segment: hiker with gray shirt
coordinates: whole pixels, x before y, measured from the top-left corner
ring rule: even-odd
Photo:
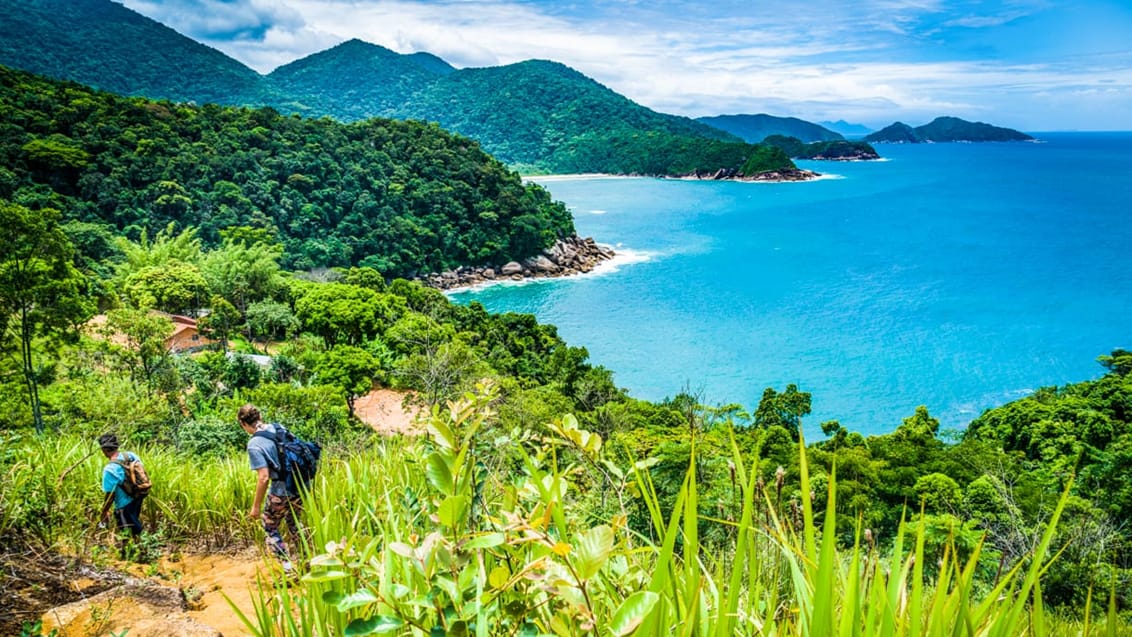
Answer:
[[[281,532],[281,525],[285,520],[295,542],[300,542],[301,527],[299,519],[302,513],[301,498],[289,495],[285,479],[281,472],[282,464],[274,438],[281,427],[263,422],[259,409],[251,404],[246,404],[238,410],[238,420],[241,426],[250,437],[247,444],[247,451],[251,469],[256,472],[256,486],[252,506],[248,513],[250,519],[261,521],[266,534],[267,545],[282,562],[283,570],[289,573],[294,570],[291,559],[291,554]]]

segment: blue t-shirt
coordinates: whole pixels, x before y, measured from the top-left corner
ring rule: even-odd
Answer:
[[[111,461],[104,467],[102,475],[102,489],[104,493],[113,493],[115,509],[120,509],[130,504],[133,500],[121,486],[126,479],[126,473],[125,468],[116,462]],[[119,452],[119,457],[127,461],[138,460],[137,456],[131,452]]]
[[[250,466],[253,471],[257,471],[261,468],[267,467],[274,472],[281,466],[278,455],[278,451],[274,441],[265,437],[252,435],[247,442],[247,450]],[[272,478],[268,494],[283,497],[288,496],[285,480],[276,479]],[[275,434],[278,430],[274,424],[267,424],[264,430]]]

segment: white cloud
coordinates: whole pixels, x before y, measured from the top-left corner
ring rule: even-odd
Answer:
[[[1014,2],[980,14],[939,0],[872,0],[853,4],[830,0],[784,5],[725,0],[708,5],[678,2],[575,4],[490,0],[423,2],[399,0],[126,0],[127,5],[228,53],[262,72],[354,37],[405,53],[428,50],[458,67],[500,65],[538,57],[563,62],[629,98],[657,110],[694,116],[734,112],[769,112],[812,119],[853,118],[873,125],[942,114],[977,115],[1003,123],[1051,115],[1033,96],[1035,90],[1057,95],[1066,86],[1094,88],[1103,81],[1115,82],[1115,95],[1095,93],[1109,105],[1125,100],[1121,113],[1132,113],[1128,52],[1093,58],[1028,65],[965,59],[952,52],[921,48],[941,29],[993,30],[1035,9]]]

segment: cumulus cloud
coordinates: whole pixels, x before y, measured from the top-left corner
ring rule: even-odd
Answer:
[[[944,114],[995,116],[996,109],[1008,113],[1034,100],[1032,91],[1058,93],[1064,85],[1095,87],[1104,80],[1115,81],[1114,90],[1127,101],[1129,56],[1120,54],[1062,65],[1065,55],[1045,62],[1037,49],[1025,56],[1038,62],[1027,66],[986,56],[1001,48],[1002,29],[1018,29],[1023,17],[1043,10],[1044,0],[1006,0],[985,8],[983,3],[930,0],[818,0],[790,4],[724,0],[711,3],[669,1],[564,3],[540,0],[125,0],[126,5],[231,55],[262,72],[354,37],[404,53],[428,51],[459,67],[501,65],[538,57],[563,62],[636,101],[661,111],[694,116],[733,112],[769,112],[812,119],[853,118],[872,124]],[[941,33],[962,31],[968,46],[940,50]],[[1044,41],[1013,33],[1026,47]],[[1108,103],[1122,99],[1105,94]]]

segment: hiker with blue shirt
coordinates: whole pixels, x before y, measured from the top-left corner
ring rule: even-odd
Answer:
[[[98,442],[100,449],[109,462],[104,467],[102,473],[101,487],[106,496],[98,519],[104,523],[108,520],[112,507],[119,532],[127,529],[131,534],[126,540],[137,540],[141,536],[143,529],[140,517],[141,507],[144,495],[135,497],[127,493],[125,483],[127,479],[125,463],[141,460],[131,452],[120,452],[118,439],[114,434],[108,433],[99,437]],[[126,543],[122,544],[122,551],[124,556]]]
[[[241,426],[250,437],[247,444],[247,451],[251,469],[256,472],[256,486],[251,508],[247,514],[250,519],[261,521],[266,534],[267,545],[281,561],[284,571],[289,573],[294,570],[291,560],[291,554],[281,532],[281,524],[286,522],[295,541],[299,541],[301,530],[299,521],[302,511],[302,503],[299,496],[289,494],[274,436],[283,428],[263,422],[259,409],[252,404],[246,404],[238,410],[237,418]]]

